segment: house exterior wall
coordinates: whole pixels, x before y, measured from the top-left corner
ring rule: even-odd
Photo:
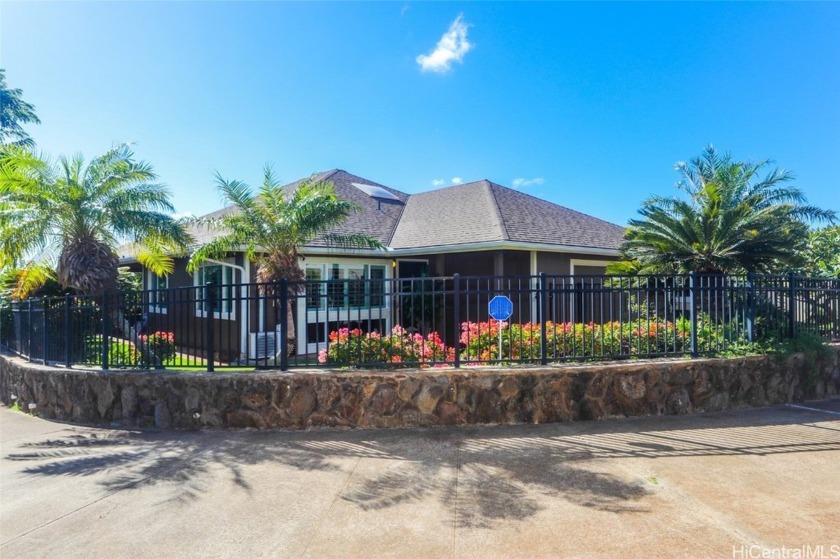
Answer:
[[[187,349],[193,353],[206,347],[207,320],[213,320],[214,341],[216,358],[223,361],[228,361],[238,356],[241,343],[240,334],[240,324],[242,311],[239,289],[233,290],[231,304],[232,313],[221,313],[218,317],[210,318],[199,315],[197,298],[205,296],[195,288],[194,276],[186,271],[187,258],[176,258],[174,272],[168,276],[168,299],[165,312],[159,306],[147,305],[145,312],[146,316],[145,332],[166,331],[176,333],[175,343],[177,347]],[[238,254],[230,259],[231,263],[242,266],[244,255]],[[143,289],[150,289],[148,272],[143,274]],[[242,281],[241,272],[235,269],[234,276],[234,284]]]
[[[619,257],[595,255],[580,253],[537,252],[537,273],[543,272],[550,276],[553,275],[571,275],[592,274],[603,275],[605,272],[605,266],[600,262],[615,261]],[[572,270],[572,262],[575,262],[574,273]],[[587,268],[587,271],[582,270],[583,266]],[[591,267],[586,264],[592,262]]]
[[[542,272],[550,276],[574,274],[576,279],[564,278],[549,279],[552,288],[557,288],[556,295],[550,298],[547,319],[559,322],[574,320],[597,321],[608,302],[580,300],[573,292],[578,277],[603,274],[605,264],[614,258],[576,253],[533,252],[526,250],[487,250],[471,252],[413,256],[410,260],[426,260],[429,264],[429,273],[433,276],[451,276],[457,272],[461,277],[461,294],[459,298],[460,322],[485,322],[489,320],[487,302],[496,294],[509,296],[514,302],[514,314],[511,320],[517,322],[537,322],[540,318],[536,304],[538,283],[536,279],[528,280],[527,276]],[[252,342],[251,332],[274,332],[283,312],[274,297],[267,297],[255,286],[250,286],[246,296],[247,302],[243,305],[241,288],[230,291],[230,312],[212,318],[217,358],[223,360],[235,359],[239,353],[247,353]],[[170,289],[181,288],[171,292],[167,313],[155,312],[154,306],[148,305],[146,332],[159,330],[176,332],[176,345],[199,352],[204,348],[208,320],[197,311],[195,280],[186,270],[187,258],[178,258],[167,283]],[[423,330],[434,328],[451,345],[459,334],[453,331],[455,304],[452,294],[435,301],[434,317],[425,319]],[[361,258],[320,255],[307,257],[302,266],[319,265],[363,266],[367,264],[387,267],[387,278],[396,272],[391,259]],[[301,292],[292,318],[298,342],[314,335],[307,331],[307,323],[312,320],[304,305],[305,292]],[[377,318],[385,318],[389,328],[397,324],[417,326],[403,316],[400,300],[389,301],[389,307],[376,313]],[[366,318],[356,310],[345,316],[340,312],[321,314],[319,321],[340,326],[364,323]],[[226,261],[248,271],[246,282],[256,282],[256,266],[245,262],[244,254],[239,253]],[[243,281],[241,270],[235,268],[234,283]],[[149,273],[144,275],[144,288],[149,289]],[[247,322],[247,336],[243,331],[242,322]],[[500,274],[510,279],[499,279]]]

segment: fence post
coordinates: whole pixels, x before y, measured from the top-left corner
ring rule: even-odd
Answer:
[[[788,284],[789,307],[789,329],[789,337],[793,339],[796,335],[796,289],[795,284],[796,278],[795,273],[790,273],[788,278],[789,286]]]
[[[696,301],[696,275],[694,271],[691,271],[689,275],[689,305],[690,327],[690,345],[691,357],[695,359],[698,355],[697,340],[697,324]]]
[[[102,330],[101,335],[102,339],[101,356],[101,366],[102,370],[109,370],[109,364],[108,360],[109,354],[109,337],[110,331],[109,324],[108,297],[107,290],[102,295],[102,303],[101,307],[102,317]]]
[[[32,298],[28,299],[27,320],[27,356],[28,362],[32,363]]]
[[[65,302],[64,339],[64,350],[65,364],[68,369],[71,367],[70,342],[70,324],[71,302],[70,293],[65,294]]]
[[[45,297],[42,301],[43,311],[43,337],[42,335],[43,349],[42,363],[45,367],[47,364],[47,355],[49,339],[48,316],[48,301]]]
[[[205,286],[205,303],[206,301],[205,324],[206,368],[207,372],[214,372],[214,353],[215,355],[214,340],[215,300],[215,284],[212,282],[207,282]]]
[[[749,344],[755,342],[755,326],[756,304],[756,299],[755,294],[756,290],[755,285],[755,275],[752,271],[747,274],[747,326],[747,336]]]
[[[460,324],[460,275],[456,272],[453,276],[453,286],[454,308],[453,313],[455,341],[454,344],[455,348],[454,363],[455,368],[460,368],[460,333],[461,329]]]
[[[540,359],[541,365],[547,365],[547,328],[546,324],[548,295],[547,294],[547,276],[545,272],[539,273],[539,289],[538,293],[539,299],[538,303],[540,327]]]
[[[280,284],[280,324],[281,328],[280,345],[280,370],[284,371],[288,370],[288,306],[289,302],[288,297],[288,282],[287,278],[282,278]]]

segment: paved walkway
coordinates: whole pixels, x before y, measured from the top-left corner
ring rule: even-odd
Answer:
[[[825,557],[840,557],[840,399],[808,404],[713,414],[528,426],[411,430],[275,432],[153,432],[87,428],[46,421],[0,407],[0,556],[10,558],[45,557],[401,557],[760,557],[761,549],[820,547]]]

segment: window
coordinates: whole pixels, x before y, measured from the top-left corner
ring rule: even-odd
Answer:
[[[148,291],[149,312],[154,313],[163,314],[167,313],[168,305],[168,291],[169,284],[167,276],[158,276],[150,271],[148,273]]]
[[[328,265],[307,265],[305,272],[306,284],[306,306],[307,310],[324,309],[333,310],[374,308],[386,306],[385,290],[386,266],[326,264]]]
[[[358,308],[367,307],[365,294],[366,288],[365,282],[367,265],[363,268],[352,268],[346,270],[348,282],[347,283],[347,299],[350,308]]]
[[[333,264],[328,272],[328,279],[330,280],[327,285],[327,304],[330,309],[340,309],[344,307],[344,286],[343,282],[339,281],[343,277],[342,270],[338,264]]]
[[[306,287],[306,305],[307,309],[316,309],[323,308],[323,303],[322,299],[323,293],[321,279],[322,281],[322,270],[320,266],[316,267],[307,266],[305,271]]]
[[[369,275],[370,281],[368,285],[368,291],[370,298],[369,305],[372,307],[385,307],[385,301],[384,295],[385,289],[385,282],[386,266],[370,266],[369,271]]]
[[[212,311],[217,318],[230,319],[235,319],[235,307],[234,268],[230,266],[214,265],[207,265],[198,269],[195,274],[195,285],[198,286],[196,301],[197,316],[208,316],[210,299],[214,299]],[[212,282],[214,286],[212,291],[208,291],[204,286]]]

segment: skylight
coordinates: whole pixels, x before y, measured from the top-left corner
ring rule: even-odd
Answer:
[[[364,192],[369,196],[376,199],[383,200],[399,201],[399,198],[390,192],[381,187],[372,185],[357,183],[350,183],[355,187]]]

